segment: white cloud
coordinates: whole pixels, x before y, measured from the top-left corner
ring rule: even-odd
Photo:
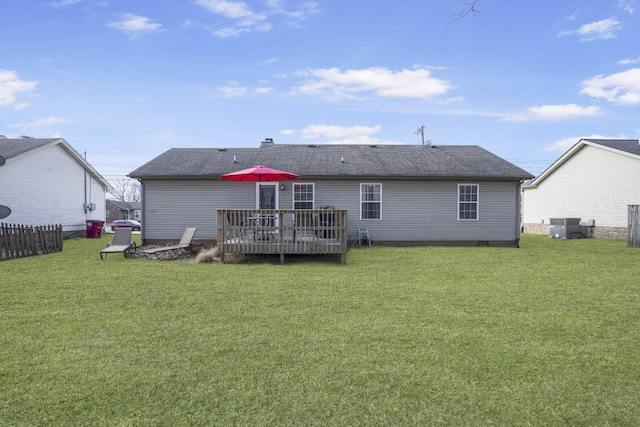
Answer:
[[[342,71],[338,68],[316,69],[306,71],[299,74],[309,78],[304,84],[295,88],[293,92],[297,94],[308,95],[321,95],[332,99],[349,98],[357,98],[357,94],[369,93],[379,97],[402,98],[429,98],[441,95],[454,88],[446,81],[433,77],[430,70],[423,68],[412,70],[393,71],[383,67],[372,67],[367,69]]]
[[[583,107],[576,104],[559,104],[555,105],[548,105],[529,107],[524,112],[511,115],[505,117],[502,119],[509,121],[528,121],[532,120],[553,121],[557,121],[589,116],[595,116],[601,114],[601,110],[600,107],[594,106]]]
[[[619,136],[615,137],[609,136],[605,136],[598,134],[591,134],[578,137],[572,137],[561,139],[544,148],[545,151],[554,151],[565,152],[575,145],[580,139],[614,139],[618,138],[625,139],[627,138],[624,136]]]
[[[0,106],[8,106],[10,105],[18,109],[23,108],[28,104],[24,103],[16,103],[16,94],[23,92],[27,93],[33,91],[38,83],[37,81],[21,81],[16,72],[0,69]]]
[[[613,18],[609,18],[600,21],[596,21],[585,25],[576,30],[566,30],[559,33],[559,36],[578,35],[582,41],[586,41],[601,40],[615,38],[615,32],[619,30],[622,26],[620,22]]]
[[[288,24],[294,27],[302,27],[304,22],[311,16],[319,13],[318,3],[312,1],[306,2],[301,4],[299,9],[291,11],[285,10],[281,5],[281,0],[270,0],[268,3],[273,13],[284,15],[288,20]]]
[[[225,98],[239,98],[258,95],[263,95],[271,92],[276,88],[268,86],[262,86],[252,87],[244,86],[235,81],[229,81],[226,85],[222,86],[216,87],[213,92],[210,92],[205,96],[210,97],[216,97],[221,96]]]
[[[9,124],[8,127],[13,128],[24,128],[28,129],[39,128],[54,124],[66,123],[70,120],[58,117],[51,116],[35,120],[31,122],[23,123],[17,123]]]
[[[162,30],[162,24],[154,23],[148,18],[128,13],[119,15],[119,20],[107,24],[107,26],[128,34],[135,36],[133,37],[158,32]]]
[[[265,32],[271,30],[271,25],[267,20],[267,15],[260,13],[254,13],[246,3],[238,1],[222,0],[196,0],[195,4],[203,7],[213,13],[234,21],[233,25],[216,30],[212,33],[219,38],[224,38],[235,37],[243,33],[254,32]]]
[[[205,8],[213,13],[222,15],[222,16],[233,19],[245,19],[252,18],[256,16],[251,10],[247,4],[243,2],[226,0],[196,0],[194,3]]]
[[[370,126],[353,126],[349,127],[336,125],[324,125],[312,124],[299,131],[303,139],[314,140],[321,140],[313,143],[326,144],[358,144],[377,145],[400,144],[395,141],[384,140],[373,135],[382,129],[382,125]],[[292,135],[298,132],[290,129],[279,132],[285,135]]]
[[[378,138],[372,137],[368,135],[354,135],[354,136],[331,140],[324,141],[324,144],[337,144],[360,145],[382,145],[399,144],[398,142],[385,140]]]
[[[583,87],[581,93],[597,98],[603,98],[609,101],[624,105],[640,104],[640,68],[632,68],[625,71],[607,76],[599,75],[581,82]]]
[[[275,57],[272,57],[268,59],[264,61],[263,60],[263,64],[270,65],[275,63],[279,61],[279,58]]]
[[[44,126],[54,124],[64,123],[68,123],[70,121],[68,119],[52,116],[44,118],[42,118],[34,121],[27,124],[27,126],[33,127],[38,126]]]
[[[437,103],[439,105],[448,105],[464,101],[465,99],[464,97],[460,96],[455,96],[457,97],[453,97],[445,99],[442,100]]]
[[[243,97],[247,94],[248,88],[241,86],[235,82],[229,82],[228,86],[218,87],[218,91],[222,93],[223,96],[227,98],[232,98]]]
[[[381,124],[372,127],[364,126],[356,126],[348,127],[333,125],[322,125],[312,124],[309,125],[301,131],[303,138],[307,139],[326,138],[349,138],[367,136],[379,132],[382,128]]]
[[[266,0],[266,10],[258,12],[254,11],[247,3],[241,1],[231,0],[194,0],[194,4],[202,7],[214,14],[231,21],[231,25],[225,26],[212,32],[217,38],[225,38],[236,37],[244,33],[257,32],[265,32],[270,31],[273,27],[268,18],[277,15],[285,16],[288,20],[289,25],[300,27],[302,22],[318,12],[317,4],[312,1],[302,3],[299,9],[295,10],[286,10],[283,6],[283,2],[279,0]]]
[[[618,61],[618,64],[624,65],[639,64],[640,64],[640,57],[633,59],[625,59]]]
[[[78,3],[82,2],[84,0],[61,0],[61,1],[50,4],[54,7],[64,7],[72,5]]]
[[[633,14],[634,12],[634,7],[635,1],[633,0],[619,0],[619,7],[625,12],[629,14]]]
[[[8,128],[16,129],[21,135],[30,135],[53,138],[61,137],[62,133],[57,125],[71,122],[70,120],[63,118],[52,116],[50,116],[34,120],[30,122],[12,123],[7,125]]]

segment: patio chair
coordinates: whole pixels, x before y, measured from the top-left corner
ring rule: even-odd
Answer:
[[[106,247],[100,251],[100,258],[104,261],[109,253],[123,253],[125,258],[129,257],[130,251],[136,249],[136,244],[131,241],[132,229],[131,227],[119,227],[114,229],[114,234],[112,242],[107,243]]]
[[[195,248],[201,246],[201,244],[192,242],[194,236],[197,228],[186,228],[178,245],[168,246],[146,250],[142,251],[146,254],[154,254],[162,252],[184,249],[191,251]]]
[[[369,232],[367,228],[359,228],[358,246],[369,245],[367,246],[371,247],[371,240],[369,236]]]

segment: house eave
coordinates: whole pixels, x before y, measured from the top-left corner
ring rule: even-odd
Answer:
[[[300,175],[295,181],[322,179],[342,180],[347,179],[374,180],[429,180],[433,181],[440,180],[467,180],[490,181],[515,181],[520,182],[525,179],[533,178],[533,176],[490,176],[468,175],[370,175],[360,175],[356,174],[350,175],[330,175],[311,174],[307,175]],[[127,176],[140,181],[161,180],[219,180],[221,175],[212,175],[208,174],[198,175],[130,175]]]

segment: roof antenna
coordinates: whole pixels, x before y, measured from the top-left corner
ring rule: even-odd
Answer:
[[[422,126],[417,129],[414,133],[417,135],[419,134],[421,135],[422,143],[423,147],[425,145],[425,141],[424,136],[425,125],[423,124]],[[430,146],[431,146],[431,140],[427,140],[427,145]]]

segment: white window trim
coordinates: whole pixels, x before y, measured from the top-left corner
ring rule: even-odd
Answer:
[[[360,201],[359,205],[360,215],[360,220],[367,221],[377,221],[382,220],[383,194],[382,183],[360,183],[358,189],[359,187],[359,197]],[[363,193],[362,188],[363,184],[368,186],[371,185],[380,187],[380,200],[374,203],[379,203],[380,207],[380,218],[363,218],[363,211],[362,207],[364,202],[371,203],[373,201],[367,201],[363,200]]]
[[[292,184],[292,196],[291,194],[292,200],[292,209],[296,209],[295,206],[296,202],[295,197],[295,186],[298,185],[311,185],[313,190],[312,207],[312,209],[315,209],[315,198],[316,194],[315,183],[296,182]]]
[[[457,187],[456,199],[457,199],[456,207],[457,213],[457,217],[458,221],[479,221],[480,217],[480,188],[479,184],[475,183],[460,183]],[[477,189],[477,200],[474,202],[460,202],[460,188],[463,186],[475,186]],[[476,218],[472,219],[462,218],[460,216],[460,203],[476,203]]]

